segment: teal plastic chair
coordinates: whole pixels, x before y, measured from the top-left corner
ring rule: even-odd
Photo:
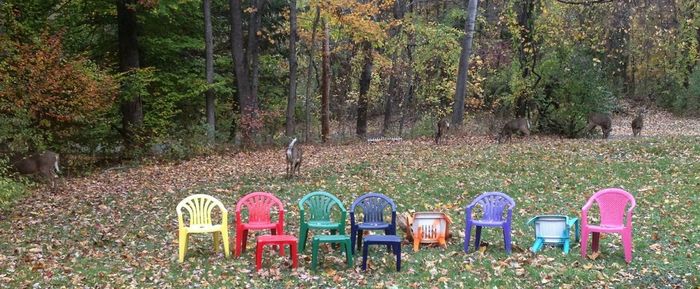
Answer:
[[[539,215],[529,220],[526,224],[535,228],[535,242],[530,249],[534,254],[540,251],[545,244],[549,244],[561,246],[564,254],[568,254],[571,245],[570,234],[572,228],[574,229],[575,235],[575,241],[578,242],[580,238],[579,220],[575,217],[570,217],[563,215]]]
[[[299,201],[300,213],[300,228],[299,241],[300,251],[304,252],[309,230],[330,230],[331,234],[346,235],[344,230],[347,212],[341,201],[333,195],[327,192],[322,191],[318,191],[307,194]],[[331,220],[333,210],[336,206],[340,211],[340,218],[337,220]]]

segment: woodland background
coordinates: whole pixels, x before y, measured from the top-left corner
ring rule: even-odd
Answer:
[[[591,0],[379,1],[375,0],[297,1],[265,0],[235,1],[141,0],[102,1],[66,0],[2,0],[0,10],[0,144],[20,152],[50,149],[63,153],[109,158],[137,157],[152,154],[184,157],[205,151],[213,144],[253,146],[263,144],[282,144],[297,136],[312,142],[382,135],[407,137],[433,134],[436,121],[447,116],[456,126],[472,120],[478,124],[475,133],[493,133],[500,120],[529,116],[536,132],[580,138],[588,111],[630,113],[625,106],[657,106],[681,114],[697,115],[700,111],[700,72],[697,68],[700,51],[700,4],[692,0]]]

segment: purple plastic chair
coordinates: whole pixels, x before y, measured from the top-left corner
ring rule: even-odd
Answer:
[[[475,246],[475,250],[479,249],[482,227],[502,227],[503,231],[505,248],[507,254],[511,254],[511,229],[512,211],[515,206],[515,203],[512,198],[505,194],[500,192],[487,192],[480,195],[471,202],[465,209],[466,221],[464,247],[465,254],[469,249],[469,244],[472,226],[476,226]],[[473,219],[472,210],[477,205],[481,206],[483,210],[483,214],[480,220]],[[507,206],[507,218],[504,221],[503,213]]]
[[[396,206],[392,199],[382,194],[371,192],[363,195],[357,198],[352,204],[350,212],[351,230],[351,245],[353,249],[357,246],[357,250],[361,250],[362,246],[362,236],[364,230],[380,230],[384,231],[385,235],[396,235]],[[357,207],[362,208],[363,222],[357,222],[355,218],[355,211]],[[391,218],[390,222],[386,222],[385,217],[385,208],[391,207]],[[388,247],[391,251],[391,246]]]
[[[587,254],[587,244],[589,232],[592,236],[592,251],[599,252],[599,241],[601,233],[613,233],[620,234],[624,250],[624,258],[627,263],[632,262],[632,214],[636,204],[634,197],[629,193],[621,189],[615,188],[609,188],[597,192],[589,199],[582,209],[581,224],[581,255],[585,258]],[[588,223],[588,211],[596,202],[600,210],[600,224],[594,225]]]

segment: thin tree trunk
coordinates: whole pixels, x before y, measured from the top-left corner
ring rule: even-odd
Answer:
[[[462,44],[462,49],[459,64],[455,99],[454,100],[452,122],[455,126],[462,126],[464,115],[464,107],[468,78],[469,59],[472,53],[472,44],[477,10],[478,0],[469,0],[468,9],[468,17],[465,26],[465,35]]]
[[[371,80],[373,63],[373,51],[371,43],[368,41],[363,41],[364,61],[359,84],[359,93],[357,113],[356,135],[365,139],[367,131],[368,103],[368,94]]]
[[[211,0],[204,0],[203,3],[205,30],[205,69],[207,84],[209,85],[213,84],[213,32],[211,18]],[[213,142],[215,135],[215,96],[212,89],[210,88],[205,92],[206,102],[207,134],[209,142]]]
[[[330,36],[328,22],[323,20],[324,31],[322,67],[322,86],[321,109],[321,127],[322,125],[321,134],[322,142],[326,142],[328,138],[330,131],[329,108],[330,86],[330,76],[331,72],[330,61]]]
[[[137,29],[138,24],[134,10],[128,7],[136,4],[134,0],[117,0],[117,7],[118,29],[119,51],[119,68],[121,72],[129,72],[140,67],[138,46]],[[141,95],[128,96],[128,99],[123,99],[120,106],[122,114],[122,134],[127,148],[133,147],[136,143],[136,133],[143,123],[143,108]]]
[[[295,133],[295,110],[296,104],[297,82],[297,53],[296,49],[297,35],[297,15],[296,0],[289,0],[290,10],[290,47],[289,58],[290,76],[289,92],[286,115],[286,135],[291,138]]]
[[[309,141],[311,126],[311,119],[310,104],[312,96],[312,73],[315,65],[314,62],[314,57],[315,47],[316,35],[318,24],[320,17],[320,8],[321,7],[317,6],[313,24],[312,29],[312,35],[311,42],[309,48],[309,64],[307,72],[305,100],[305,141]]]
[[[400,72],[398,61],[398,55],[402,52],[398,51],[395,51],[392,56],[392,68],[389,83],[389,91],[386,96],[384,111],[384,119],[381,133],[383,137],[389,129],[391,123],[392,113],[392,101],[398,97],[401,90],[398,84],[398,80]],[[404,15],[405,3],[401,0],[396,0],[393,8],[394,19],[402,19]],[[401,27],[400,25],[391,30],[390,35],[393,38],[401,32]]]

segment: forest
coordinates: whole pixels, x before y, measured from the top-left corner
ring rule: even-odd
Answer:
[[[700,193],[700,1],[691,0],[0,0],[0,288],[677,288],[699,288]],[[557,236],[544,236],[542,226],[554,224]],[[267,245],[281,245],[284,255]]]
[[[528,117],[535,132],[574,138],[583,136],[588,112],[628,113],[623,102],[642,107],[655,106],[678,114],[697,115],[700,111],[700,72],[697,68],[700,51],[700,4],[691,0],[589,0],[379,1],[371,0],[297,1],[265,0],[235,1],[138,0],[110,1],[50,0],[2,1],[0,5],[0,143],[17,153],[49,149],[68,154],[124,158],[160,154],[178,158],[206,151],[213,144],[247,147],[285,143],[295,136],[306,142],[342,141],[359,137],[413,137],[433,134],[436,121],[446,117],[456,128],[475,121],[481,129],[474,133],[493,133],[498,122],[516,117]]]

